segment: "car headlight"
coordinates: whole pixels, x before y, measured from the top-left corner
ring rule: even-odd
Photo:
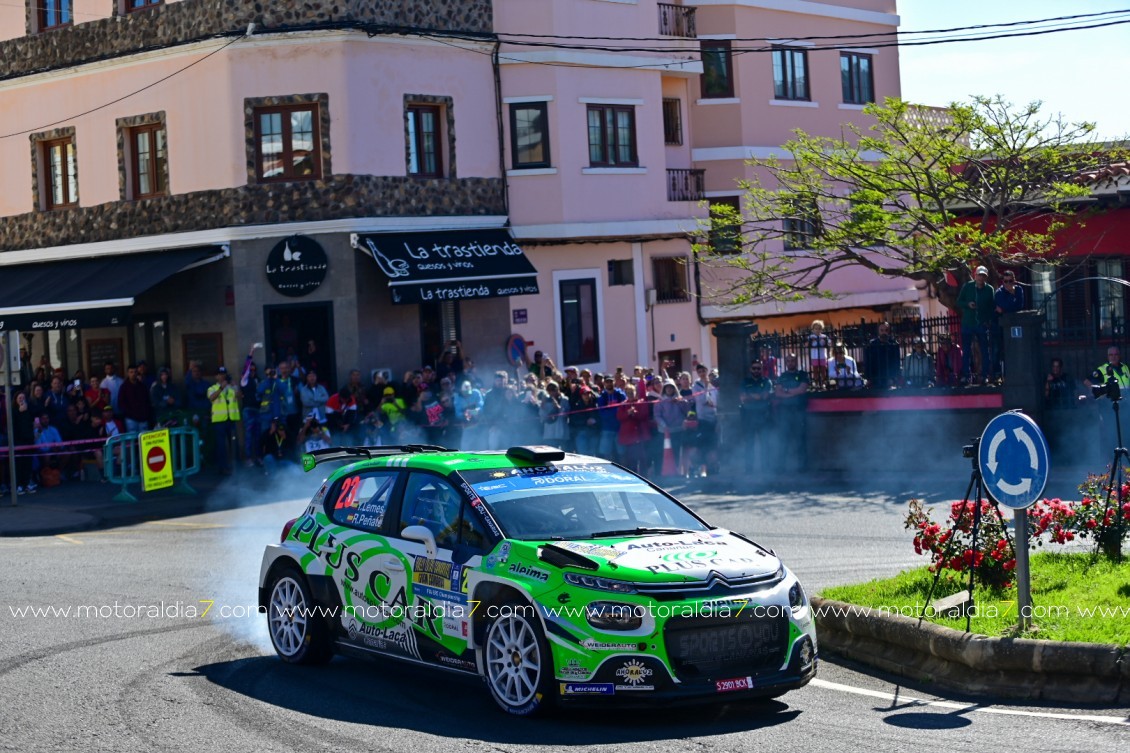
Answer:
[[[808,605],[807,597],[799,581],[793,583],[789,591],[789,603],[791,608],[794,612],[799,610]]]
[[[637,593],[636,587],[628,582],[599,577],[582,573],[566,572],[564,576],[565,581],[573,585],[592,589],[625,594],[632,594]]]
[[[644,610],[641,606],[619,602],[599,601],[588,605],[585,610],[588,623],[595,629],[610,631],[633,631],[642,627]]]

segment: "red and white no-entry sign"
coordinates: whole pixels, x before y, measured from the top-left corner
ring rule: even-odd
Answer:
[[[147,454],[146,460],[149,470],[155,473],[161,472],[164,468],[167,462],[167,456],[163,448],[159,446],[155,446],[150,448]]]

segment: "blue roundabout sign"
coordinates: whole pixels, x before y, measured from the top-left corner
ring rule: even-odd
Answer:
[[[1037,424],[1025,414],[1014,411],[995,416],[987,425],[979,442],[978,463],[985,488],[997,502],[1013,509],[1027,508],[1039,498],[1046,484],[1050,465],[1050,455],[1046,439]]]

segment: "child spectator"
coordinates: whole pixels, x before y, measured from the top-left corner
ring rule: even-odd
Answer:
[[[810,362],[812,383],[819,388],[825,388],[827,381],[827,372],[830,343],[829,337],[824,333],[825,325],[822,320],[817,319],[812,322],[808,342],[810,350]]]

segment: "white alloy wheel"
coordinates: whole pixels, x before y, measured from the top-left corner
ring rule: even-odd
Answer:
[[[286,576],[276,581],[270,597],[268,622],[272,641],[279,654],[285,658],[294,658],[302,648],[307,634],[307,606],[302,589],[292,577]]]
[[[486,680],[496,702],[508,713],[525,716],[536,713],[547,703],[551,674],[549,651],[537,625],[522,613],[523,606],[508,604],[499,606],[500,615],[492,621],[487,631],[485,649]]]

